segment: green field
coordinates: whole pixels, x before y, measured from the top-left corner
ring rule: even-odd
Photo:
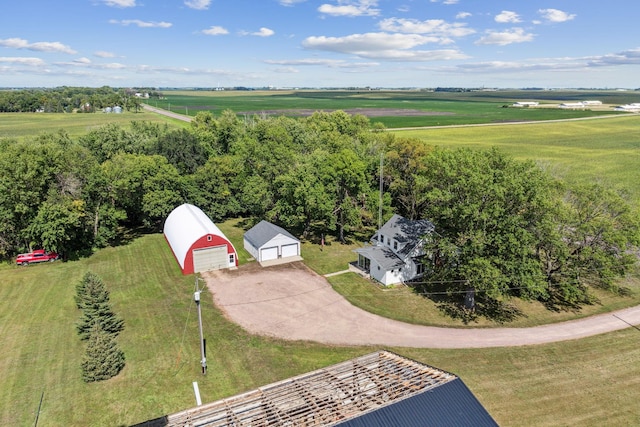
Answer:
[[[628,190],[636,204],[640,203],[640,115],[634,115],[590,120],[493,126],[426,129],[399,131],[393,131],[399,136],[418,138],[431,145],[445,147],[460,147],[483,148],[495,147],[518,159],[531,159],[537,161],[556,176],[571,181],[601,180]]]
[[[292,110],[320,110],[329,111],[338,109],[352,111],[361,109],[418,110],[431,115],[413,116],[399,112],[370,119],[374,122],[380,122],[390,128],[485,123],[500,123],[527,120],[547,120],[586,117],[607,114],[616,114],[609,104],[593,110],[572,111],[553,108],[502,108],[519,100],[540,100],[541,104],[551,106],[564,102],[594,99],[598,98],[604,102],[618,104],[638,99],[635,93],[571,91],[566,92],[526,91],[467,92],[389,91],[320,91],[166,91],[162,100],[149,100],[149,105],[192,116],[201,111],[210,111],[217,114],[228,108],[239,114],[260,114],[267,111],[271,114],[296,115]]]
[[[18,139],[35,136],[46,133],[53,133],[63,130],[74,138],[86,134],[96,128],[109,123],[114,123],[126,127],[133,121],[145,121],[161,123],[168,123],[173,126],[184,127],[187,123],[153,113],[141,111],[137,113],[128,112],[120,114],[89,113],[85,114],[76,113],[68,114],[40,113],[0,113],[0,138],[14,138]]]
[[[86,260],[22,267],[0,266],[0,344],[3,349],[0,359],[0,425],[33,426],[41,396],[44,396],[38,426],[128,425],[194,406],[192,382],[197,380],[204,401],[212,401],[371,352],[373,347],[335,347],[303,342],[289,342],[252,336],[227,320],[210,298],[203,298],[202,307],[207,346],[208,374],[201,376],[197,317],[193,300],[194,276],[182,276],[163,237],[157,234],[141,237],[124,246],[102,250]],[[640,381],[640,351],[638,330],[631,329],[576,341],[529,347],[464,350],[440,350],[396,348],[390,350],[459,375],[501,425],[517,426],[572,425],[634,425],[640,423],[640,409],[637,404]],[[80,364],[83,348],[74,326],[80,315],[73,302],[74,286],[88,269],[100,275],[110,289],[114,311],[125,319],[126,325],[118,340],[127,358],[127,366],[117,377],[100,383],[86,384],[81,381]],[[334,245],[328,245],[324,251],[330,256]]]

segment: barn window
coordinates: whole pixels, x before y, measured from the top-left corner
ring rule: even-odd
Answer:
[[[207,236],[207,241],[212,241],[212,236],[210,235]]]
[[[235,255],[233,254],[229,254],[229,261],[230,265],[236,264],[235,263]]]

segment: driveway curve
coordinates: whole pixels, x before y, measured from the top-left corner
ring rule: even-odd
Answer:
[[[548,343],[582,338],[626,328],[640,324],[640,306],[577,320],[528,328],[501,328],[479,329],[447,328],[413,325],[386,318],[367,312],[352,305],[331,287],[324,277],[318,275],[300,262],[263,268],[257,263],[246,264],[235,270],[221,270],[203,273],[204,278],[217,306],[221,308],[228,318],[251,333],[291,340],[304,340],[336,345],[373,345],[421,348],[446,348],[450,349],[517,346]]]

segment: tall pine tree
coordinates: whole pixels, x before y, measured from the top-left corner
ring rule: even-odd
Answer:
[[[76,288],[77,293],[75,297],[76,304],[82,311],[82,316],[77,326],[77,330],[82,340],[88,339],[92,328],[97,323],[101,330],[110,334],[117,334],[124,329],[124,321],[117,316],[113,311],[109,299],[109,292],[100,277],[93,273],[88,272]]]

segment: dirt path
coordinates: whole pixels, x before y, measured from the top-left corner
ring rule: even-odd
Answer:
[[[300,262],[262,269],[257,263],[247,264],[234,271],[216,271],[203,274],[217,306],[221,308],[230,319],[252,333],[292,340],[306,340],[338,345],[374,345],[422,348],[474,348],[530,345],[582,338],[625,328],[640,324],[640,306],[578,320],[529,328],[456,329],[412,325],[374,315],[351,305],[347,300],[333,290],[325,278],[316,274]]]

